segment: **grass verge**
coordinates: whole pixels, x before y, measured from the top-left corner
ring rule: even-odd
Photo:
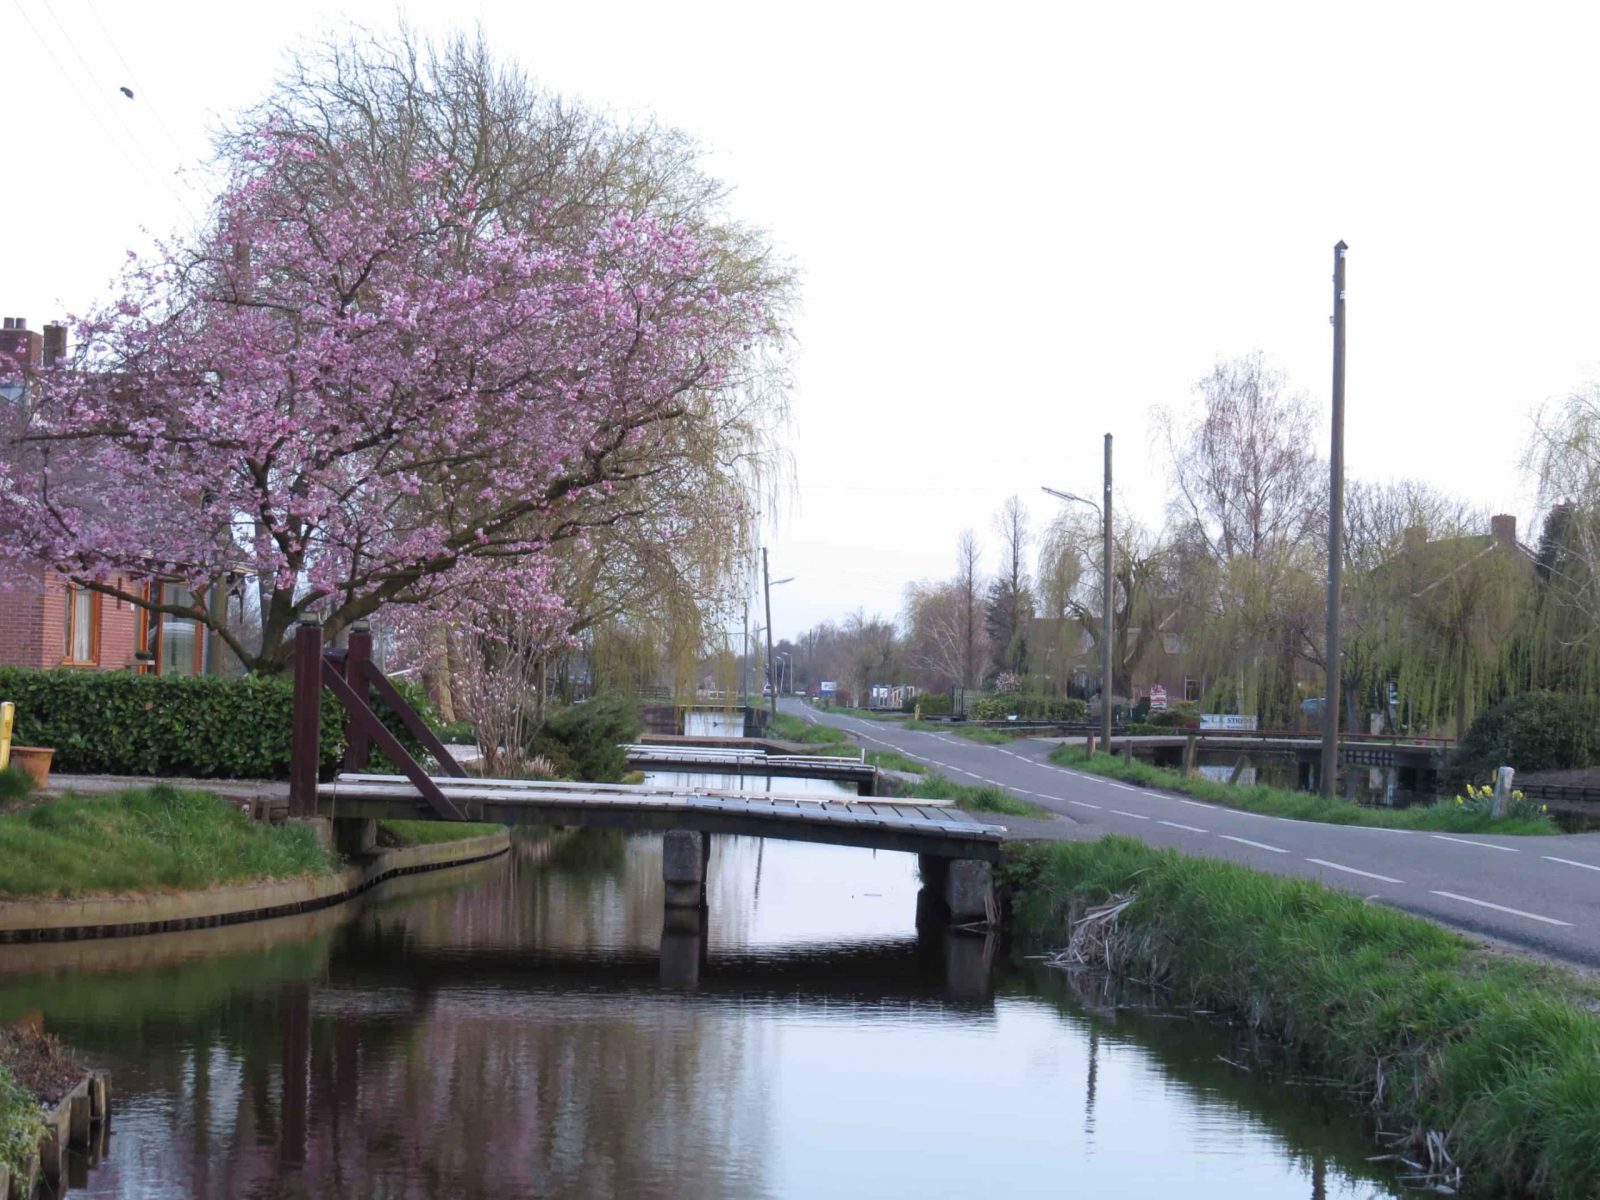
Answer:
[[[922,775],[928,773],[928,767],[895,750],[885,750],[881,751],[868,751],[866,761],[880,768],[918,775]]]
[[[1022,800],[999,788],[991,786],[976,787],[957,784],[942,775],[933,774],[910,785],[899,794],[912,800],[918,798],[948,800],[963,810],[971,812],[988,812],[1014,816],[1043,817],[1052,816],[1048,811]]]
[[[808,722],[785,713],[779,713],[769,719],[765,731],[766,736],[779,740],[813,746],[845,745],[849,739],[845,731],[829,725]]]
[[[380,844],[402,847],[443,843],[490,835],[501,831],[505,827],[498,824],[427,820],[384,820],[379,822]]]
[[[1138,896],[1105,934],[1101,954],[1114,971],[1169,987],[1179,1002],[1230,1013],[1285,1043],[1309,1066],[1363,1092],[1375,1109],[1412,1130],[1412,1156],[1426,1162],[1426,1133],[1439,1131],[1476,1190],[1538,1192],[1562,1199],[1592,1196],[1600,1161],[1600,989],[1558,969],[1486,952],[1436,925],[1304,880],[1273,877],[1238,866],[1155,850],[1128,838],[1109,837],[1096,842],[1025,846],[1002,870],[1019,936],[1036,947],[1062,946],[1087,908],[1118,896]]]
[[[1402,808],[1369,807],[1299,791],[1263,785],[1237,786],[1198,776],[1185,778],[1177,771],[1098,752],[1089,760],[1077,746],[1060,745],[1049,756],[1054,763],[1129,782],[1181,792],[1212,803],[1285,818],[1324,823],[1449,832],[1536,835],[1559,833],[1558,827],[1545,816],[1495,819],[1484,813],[1462,808],[1451,802]]]
[[[158,786],[89,799],[72,796],[0,816],[0,898],[41,898],[188,890],[247,881],[288,878],[331,870],[335,864],[309,827],[298,825],[267,826],[251,821],[232,806],[211,795]]]

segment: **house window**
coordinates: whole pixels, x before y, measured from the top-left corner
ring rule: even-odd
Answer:
[[[64,625],[63,664],[71,666],[92,666],[97,664],[99,647],[99,620],[100,596],[86,589],[70,585],[66,589]]]
[[[145,609],[141,614],[140,633],[142,646],[150,655],[148,669],[159,675],[196,675],[202,671],[204,639],[201,635],[199,623],[193,618]],[[150,584],[146,590],[152,604],[188,607],[196,604],[198,598],[191,590],[175,584]]]
[[[1192,678],[1185,678],[1183,686],[1184,701],[1195,702],[1200,699],[1200,681]]]
[[[1182,653],[1184,648],[1181,635],[1173,633],[1164,633],[1163,638],[1163,647],[1166,654],[1175,655]]]

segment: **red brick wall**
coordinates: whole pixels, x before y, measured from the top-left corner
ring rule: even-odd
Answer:
[[[7,567],[5,578],[0,578],[0,665],[38,667],[43,665],[43,611],[44,590],[43,571]]]
[[[0,586],[0,665],[51,668],[60,666],[65,652],[64,639],[66,588],[64,580],[53,572],[11,569],[11,587]],[[139,609],[129,602],[102,596],[100,607],[100,628],[96,666],[102,669],[124,669],[130,665],[135,647]]]

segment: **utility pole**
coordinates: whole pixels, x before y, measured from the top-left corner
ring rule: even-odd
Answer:
[[[1105,750],[1109,753],[1112,733],[1113,658],[1112,653],[1114,593],[1114,559],[1112,513],[1112,434],[1106,433],[1104,437],[1104,485],[1102,509],[1103,523],[1103,578],[1101,655],[1102,699],[1101,741]]]
[[[749,640],[748,607],[747,595],[743,604],[743,649],[740,665],[740,678],[739,682],[741,702],[741,707],[748,707],[748,684],[750,647]]]
[[[1326,678],[1319,790],[1330,799],[1337,795],[1338,745],[1341,706],[1341,678],[1340,615],[1342,574],[1343,530],[1345,345],[1345,272],[1346,244],[1341,240],[1335,245],[1334,278],[1332,405],[1332,427],[1331,431],[1326,648]]]
[[[771,678],[773,671],[772,624],[770,601],[771,586],[769,573],[767,547],[762,547],[762,562],[766,620],[767,668],[770,686],[770,714],[775,717],[777,713],[777,684],[775,679]]]

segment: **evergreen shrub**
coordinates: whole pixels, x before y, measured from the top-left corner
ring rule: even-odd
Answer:
[[[549,759],[560,776],[591,782],[620,782],[628,769],[624,744],[637,741],[644,726],[638,707],[630,698],[607,694],[552,712],[535,735],[528,749]]]
[[[1594,698],[1538,690],[1510,697],[1479,714],[1451,758],[1448,772],[1453,782],[1488,782],[1499,765],[1511,766],[1521,773],[1543,770],[1584,768],[1600,760],[1600,705]]]
[[[291,741],[292,691],[288,677],[154,676],[118,671],[0,667],[0,699],[16,703],[16,743],[55,748],[51,769],[62,773],[195,778],[287,779]],[[322,697],[321,773],[326,777],[336,772],[343,753],[343,710],[329,691]],[[421,754],[420,745],[380,703],[377,710],[387,726],[414,755]],[[399,679],[394,684],[428,721],[432,714],[418,685]],[[375,751],[374,769],[383,770],[386,761]]]

